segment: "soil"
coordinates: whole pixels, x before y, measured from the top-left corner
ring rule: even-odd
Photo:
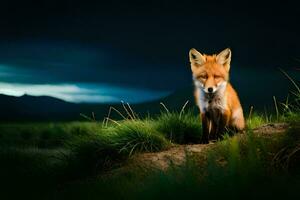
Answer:
[[[146,153],[138,154],[129,159],[129,163],[136,163],[140,166],[148,168],[156,168],[162,170],[166,170],[171,165],[178,166],[186,162],[186,156],[192,156],[196,154],[199,161],[200,160],[206,160],[207,151],[215,146],[215,142],[211,142],[208,144],[202,144],[180,145],[176,145],[169,149],[168,150],[154,153]],[[254,129],[253,128],[253,133],[262,136],[268,137],[274,134],[278,134],[283,133],[289,128],[288,124],[284,123],[269,123]]]
[[[257,134],[270,135],[277,133],[282,133],[286,131],[289,127],[289,125],[285,123],[269,123],[264,125],[263,125],[257,128],[253,129],[253,132]]]

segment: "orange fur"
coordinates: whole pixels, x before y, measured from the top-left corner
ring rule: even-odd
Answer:
[[[200,110],[203,128],[203,142],[206,143],[211,139],[217,139],[224,133],[225,129],[230,128],[241,132],[245,127],[245,124],[242,107],[236,92],[228,81],[229,79],[229,74],[231,57],[231,53],[230,49],[224,49],[221,53],[212,55],[203,55],[194,49],[190,49],[190,57],[191,67],[195,84],[195,98]]]

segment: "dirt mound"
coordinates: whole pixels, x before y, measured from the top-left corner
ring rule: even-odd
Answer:
[[[203,160],[205,160],[205,151],[208,150],[213,143],[209,144],[205,144],[183,145],[176,145],[169,149],[165,151],[154,153],[147,153],[139,154],[130,159],[134,163],[138,163],[144,167],[151,168],[156,168],[164,170],[168,168],[171,164],[176,166],[179,165],[183,164],[186,160],[187,155],[191,156],[195,154],[199,155],[203,155]]]
[[[267,135],[271,135],[275,133],[282,133],[286,131],[289,127],[289,125],[285,123],[270,123],[263,125],[257,128],[253,129],[253,132],[259,134]]]
[[[211,149],[215,145],[213,142],[209,144],[204,144],[182,145],[175,145],[171,148],[165,151],[154,153],[146,153],[138,154],[129,159],[129,163],[134,163],[140,166],[138,167],[151,168],[156,168],[161,170],[165,170],[171,165],[179,166],[179,165],[183,164],[186,160],[187,155],[192,156],[196,154],[198,159],[199,160],[206,161],[207,150]],[[253,133],[269,137],[274,134],[283,133],[289,128],[288,124],[284,123],[269,123],[254,129],[253,128]]]

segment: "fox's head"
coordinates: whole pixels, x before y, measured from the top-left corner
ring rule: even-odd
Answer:
[[[222,88],[225,88],[229,77],[230,64],[231,58],[231,50],[228,48],[219,53],[220,54],[208,55],[202,54],[194,48],[190,50],[189,55],[194,82],[196,87],[200,88],[206,93],[212,94],[216,92]]]

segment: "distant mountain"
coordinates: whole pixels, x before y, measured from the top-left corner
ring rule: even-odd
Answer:
[[[68,119],[71,113],[76,113],[77,109],[77,104],[69,103],[59,99],[47,96],[37,96],[39,97],[34,96],[24,95],[20,97],[9,96],[5,95],[0,95],[0,120],[3,121],[26,120],[24,121],[37,120],[48,120],[57,119],[59,120],[64,119]]]
[[[102,120],[103,118],[108,112],[110,106],[113,106],[120,110],[121,106],[117,104],[96,104],[74,103],[67,102],[59,99],[47,96],[32,96],[26,95],[19,97],[8,96],[4,95],[0,95],[0,121],[61,121],[82,120],[86,120],[80,115],[83,114],[89,116],[91,116],[92,111],[95,115],[97,120]]]
[[[121,111],[125,115],[126,112],[121,104],[98,104],[76,103],[67,102],[53,97],[45,96],[35,96],[25,95],[18,97],[0,94],[0,121],[59,121],[82,120],[86,120],[80,115],[83,114],[90,117],[94,113],[96,119],[101,120],[107,115],[110,107],[111,106]],[[191,99],[191,95],[186,94],[192,94],[190,90],[180,90],[167,97],[158,100],[136,104],[132,104],[130,105],[133,110],[141,116],[149,114],[154,115],[159,113],[163,109],[159,102],[163,102],[171,110],[180,110],[186,101]],[[111,116],[115,119],[121,117],[113,111]],[[188,107],[193,104],[189,103]]]

